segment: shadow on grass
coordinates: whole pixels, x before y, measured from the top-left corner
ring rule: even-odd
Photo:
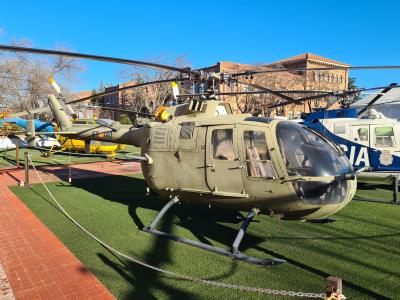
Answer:
[[[128,206],[128,211],[135,225],[140,229],[150,224],[144,224],[137,212],[138,208],[143,208],[157,212],[168,202],[164,199],[156,196],[145,196],[145,190],[146,186],[144,180],[138,178],[123,176],[110,176],[97,178],[95,183],[90,179],[81,179],[71,182],[74,187],[80,188],[97,195],[106,200],[120,203]],[[168,211],[164,218],[169,215],[173,215],[179,218],[177,225],[189,230],[203,243],[211,244],[207,238],[217,241],[229,247],[230,247],[237,233],[237,229],[232,228],[218,223],[224,223],[237,224],[242,222],[244,217],[239,211],[216,208],[209,209],[208,207],[185,204],[181,204],[173,207]],[[246,234],[240,249],[246,249],[251,247],[264,241],[264,239],[250,234]]]
[[[360,190],[367,190],[369,191],[374,190],[381,189],[385,190],[389,188],[392,188],[392,185],[390,184],[378,183],[380,182],[373,183],[367,182],[369,183],[362,182],[358,182],[357,184],[357,188]]]
[[[181,290],[165,283],[161,279],[160,273],[156,272],[155,271],[131,262],[125,262],[114,255],[118,262],[112,260],[102,254],[98,254],[99,258],[106,264],[116,271],[128,282],[136,288],[125,295],[124,298],[129,299],[158,299],[153,293],[155,290],[159,290],[163,293],[167,294],[171,299],[194,299],[195,297],[189,293]],[[155,266],[159,266],[170,261],[170,255],[169,244],[171,241],[164,239],[156,239],[152,247],[147,253],[143,261]],[[167,231],[171,229],[173,222],[173,215],[166,215],[161,221],[160,227],[164,230]]]
[[[283,259],[295,266],[299,268],[303,269],[320,276],[326,278],[332,275],[309,265],[304,264],[298,261],[285,256],[270,250],[265,249],[257,246],[255,246],[256,249],[270,255],[274,256],[278,258]],[[364,287],[351,282],[347,280],[343,279],[343,284],[348,287],[353,289],[363,294],[366,294],[375,298],[378,299],[390,300],[392,298],[389,298],[380,294],[370,290]]]
[[[236,224],[241,222],[243,216],[236,211],[216,208],[211,209],[183,204],[174,207],[166,214],[160,223],[159,229],[170,233],[176,216],[178,220],[177,225],[189,230],[200,241],[207,244],[211,244],[210,240],[215,240],[229,248],[238,230],[220,223]],[[166,200],[154,196],[146,197],[145,192],[146,185],[143,179],[124,176],[99,177],[94,181],[90,179],[80,179],[72,182],[73,186],[97,195],[106,200],[120,203],[126,205],[133,222],[140,228],[149,224],[144,224],[138,212],[139,208],[152,210],[156,213],[165,205]],[[183,291],[172,287],[163,282],[159,273],[145,269],[133,263],[126,263],[120,260],[116,262],[98,253],[101,260],[115,270],[127,281],[136,287],[126,298],[145,298],[154,299],[154,291],[159,289],[165,292],[171,297],[182,297],[190,299],[190,295]],[[295,266],[326,278],[330,274],[294,259],[289,258],[260,246],[266,239],[250,234],[246,234],[240,249],[252,248],[262,253],[282,259]],[[160,238],[154,238],[154,244],[148,251],[144,260],[156,266],[160,266],[170,261],[169,245],[174,242]],[[319,237],[306,239],[325,240],[350,240],[355,239],[368,240],[380,237],[397,237],[400,233],[395,233],[378,235]],[[382,299],[388,298],[364,287],[344,279],[345,285],[363,294]],[[297,240],[305,238],[293,237],[278,238],[273,237],[268,239]],[[219,278],[228,277],[228,273]],[[232,267],[231,274],[236,270]]]
[[[215,208],[210,209],[206,207],[183,204],[174,207],[164,216],[157,227],[160,231],[173,232],[172,227],[177,225],[189,230],[199,241],[211,245],[210,240],[214,240],[224,245],[229,249],[238,230],[218,223],[240,224],[245,217],[238,211]],[[153,210],[155,215],[166,204],[166,200],[156,196],[145,196],[146,185],[143,179],[124,176],[110,176],[106,177],[99,177],[94,181],[90,179],[80,179],[71,181],[74,188],[80,188],[97,195],[106,200],[120,203],[126,205],[129,213],[135,225],[140,229],[149,224],[144,224],[138,212],[139,208]],[[118,262],[98,253],[99,258],[118,273],[128,282],[135,286],[134,290],[125,297],[131,299],[156,299],[151,291],[161,290],[172,298],[192,299],[191,294],[169,285],[160,280],[163,276],[159,273],[130,262],[123,261],[118,258]],[[170,250],[170,243],[176,242],[154,236],[154,244],[147,252],[143,261],[158,267],[170,262],[171,257]],[[264,239],[247,233],[241,245],[242,250],[250,248],[264,241]],[[237,267],[237,262],[232,261],[230,270],[208,279],[216,280],[226,278],[234,274]],[[58,187],[70,187],[59,182]]]

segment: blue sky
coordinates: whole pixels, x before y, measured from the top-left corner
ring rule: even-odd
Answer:
[[[400,3],[395,1],[224,1],[94,1],[2,1],[0,13],[0,28],[4,29],[0,37],[0,43],[7,43],[14,39],[30,38],[35,48],[53,48],[63,46],[79,52],[136,59],[148,60],[157,57],[172,58],[183,55],[196,67],[208,66],[222,60],[245,63],[270,62],[306,52],[310,52],[354,65],[400,65],[399,11]],[[101,79],[106,83],[117,83],[122,79],[117,75],[122,66],[101,62],[83,62],[86,71],[80,75],[74,90],[98,88]],[[360,71],[352,73],[360,86],[384,85],[393,82],[400,82],[400,71]]]

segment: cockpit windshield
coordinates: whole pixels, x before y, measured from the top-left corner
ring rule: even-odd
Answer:
[[[298,175],[303,176],[319,176],[340,175],[348,173],[352,171],[352,169],[346,158],[333,146],[326,140],[312,131],[300,125],[289,122],[280,122],[277,127],[277,135],[279,146],[289,174],[294,176]]]
[[[281,153],[289,176],[308,176],[312,177],[321,176],[337,176],[346,174],[353,171],[352,166],[344,155],[324,138],[305,127],[295,123],[282,121],[277,126],[276,133]],[[299,196],[304,202],[319,203],[336,203],[342,200],[342,196],[346,195],[346,191],[348,187],[347,180],[334,180],[330,182],[324,181],[319,182],[315,181],[300,181],[292,182]]]

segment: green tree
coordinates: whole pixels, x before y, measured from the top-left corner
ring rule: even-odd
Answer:
[[[100,97],[95,97],[90,100],[92,105],[98,105],[99,103],[99,101]],[[95,95],[97,92],[94,88],[92,91],[92,95]]]
[[[352,77],[349,77],[348,86],[348,90],[357,90],[358,88],[357,84],[356,83],[356,78]],[[353,103],[359,100],[360,98],[360,93],[356,93],[351,97],[351,101],[349,102]]]
[[[132,125],[132,121],[131,120],[126,114],[122,114],[119,118],[119,120],[118,120],[121,124],[126,125]]]
[[[358,86],[356,84],[356,78],[353,77],[349,77],[348,88],[348,90],[354,89],[358,89]]]

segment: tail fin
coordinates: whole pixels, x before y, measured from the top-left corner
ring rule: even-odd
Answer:
[[[53,113],[55,120],[61,132],[62,131],[66,131],[73,126],[72,125],[72,124],[63,108],[62,107],[59,102],[54,95],[50,94],[49,94],[48,98],[49,102],[49,104]]]
[[[61,92],[61,88],[60,87],[52,76],[48,78],[48,81],[55,91],[56,91],[57,95],[57,99],[59,99],[62,101],[65,108],[67,114],[71,116],[75,119],[77,118],[77,116],[75,112],[72,108],[71,105],[67,104],[67,103]]]

